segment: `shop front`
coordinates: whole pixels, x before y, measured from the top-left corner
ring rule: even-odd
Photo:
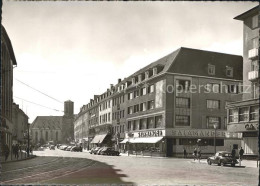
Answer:
[[[238,133],[238,132],[242,133],[242,137],[241,146],[243,147],[245,156],[257,156],[258,154],[258,146],[259,126],[258,122],[245,122],[243,123],[229,124],[228,127],[228,131],[234,132]]]
[[[183,157],[184,148],[189,156],[191,156],[195,148],[200,149],[202,154],[207,156],[221,150],[230,151],[231,153],[234,144],[239,145],[242,137],[235,133],[229,133],[225,130],[217,129],[219,130],[211,129],[192,129],[175,128],[171,129],[167,129],[166,132],[167,154],[167,156]]]
[[[143,131],[131,132],[127,133],[123,141],[120,142],[120,147],[121,151],[126,153],[138,155],[161,156],[165,156],[165,142],[164,138],[165,134],[165,130],[146,130],[148,131]]]
[[[94,134],[93,138],[90,143],[90,148],[95,147],[101,147],[103,146],[112,147],[112,143],[111,138],[112,138],[111,133],[111,125],[104,125],[96,127],[95,127],[93,131],[95,132],[95,136]]]

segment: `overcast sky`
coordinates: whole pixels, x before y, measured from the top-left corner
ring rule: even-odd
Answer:
[[[2,22],[11,40],[18,65],[14,70],[14,101],[28,114],[30,123],[34,120],[36,116],[60,115],[64,113],[49,109],[24,101],[19,98],[54,109],[63,110],[63,101],[72,100],[75,105],[75,115],[81,106],[88,103],[94,94],[103,94],[111,84],[116,84],[118,78],[123,79],[148,64],[168,54],[181,47],[186,47],[242,55],[242,36],[243,28],[242,22],[232,19],[236,16],[256,6],[258,2],[78,2],[74,1],[52,2],[26,2],[4,1],[2,9]],[[23,82],[43,92],[60,101],[53,100],[26,86],[18,81]]]

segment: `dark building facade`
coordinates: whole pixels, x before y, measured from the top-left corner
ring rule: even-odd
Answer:
[[[240,86],[242,83],[242,57],[233,55],[219,53],[186,48],[180,48],[174,52],[143,68],[123,80],[119,79],[117,85],[111,85],[107,91],[98,97],[95,106],[99,105],[98,107],[105,102],[112,100],[112,111],[108,105],[109,110],[106,114],[112,113],[112,123],[102,123],[102,116],[96,126],[87,125],[89,129],[94,130],[100,127],[108,126],[104,136],[111,135],[111,143],[105,143],[124,151],[128,151],[131,153],[143,152],[148,150],[169,156],[177,156],[182,153],[185,147],[190,154],[199,144],[204,153],[210,153],[214,152],[213,141],[215,134],[214,124],[217,125],[216,134],[216,144],[218,150],[230,150],[232,145],[240,143],[240,136],[235,133],[227,133],[227,122],[225,106],[228,102],[236,101],[241,99]],[[90,103],[81,108],[88,110],[93,109]],[[103,146],[102,141],[98,145]]]
[[[10,39],[4,27],[1,24],[1,87],[0,114],[1,112],[0,121],[0,131],[1,141],[0,139],[1,145],[1,152],[3,152],[3,144],[7,144],[10,148],[12,144],[12,137],[13,125],[12,118],[13,96],[13,67],[17,65],[16,59],[14,53]]]
[[[237,20],[243,21],[243,97],[240,101],[231,103],[227,105],[228,115],[228,131],[233,132],[242,133],[243,137],[242,141],[238,148],[243,146],[246,156],[258,156],[259,152],[258,148],[259,126],[259,54],[259,5],[246,12],[233,18]]]

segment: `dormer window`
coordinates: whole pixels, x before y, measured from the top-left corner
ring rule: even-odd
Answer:
[[[157,73],[157,67],[154,67],[153,70],[153,75],[156,75]]]
[[[208,74],[211,75],[215,75],[215,65],[208,64]]]
[[[141,82],[142,80],[142,75],[140,75],[142,74],[138,75],[138,82]]]
[[[228,67],[227,65],[226,70],[226,76],[231,77],[233,77],[233,68],[232,67]]]
[[[133,76],[132,80],[132,84],[135,84],[135,78]]]
[[[148,79],[149,77],[149,71],[146,71],[145,74],[145,79]]]

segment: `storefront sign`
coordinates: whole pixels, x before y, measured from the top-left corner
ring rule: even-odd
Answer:
[[[156,130],[152,131],[140,132],[138,134],[138,137],[156,137],[163,136],[163,134],[162,130]]]
[[[228,124],[227,126],[227,130],[231,132],[240,132],[253,131],[257,131],[259,127],[258,123],[238,123],[234,124]]]
[[[258,136],[257,132],[244,132],[243,135],[243,137],[258,137]]]
[[[215,131],[213,128],[212,130],[208,129],[171,129],[166,132],[166,136],[181,137],[192,137],[199,138],[197,137],[205,138],[210,137],[210,138],[215,136]],[[217,130],[216,133],[216,137],[225,138],[226,134],[226,131],[222,130]]]

